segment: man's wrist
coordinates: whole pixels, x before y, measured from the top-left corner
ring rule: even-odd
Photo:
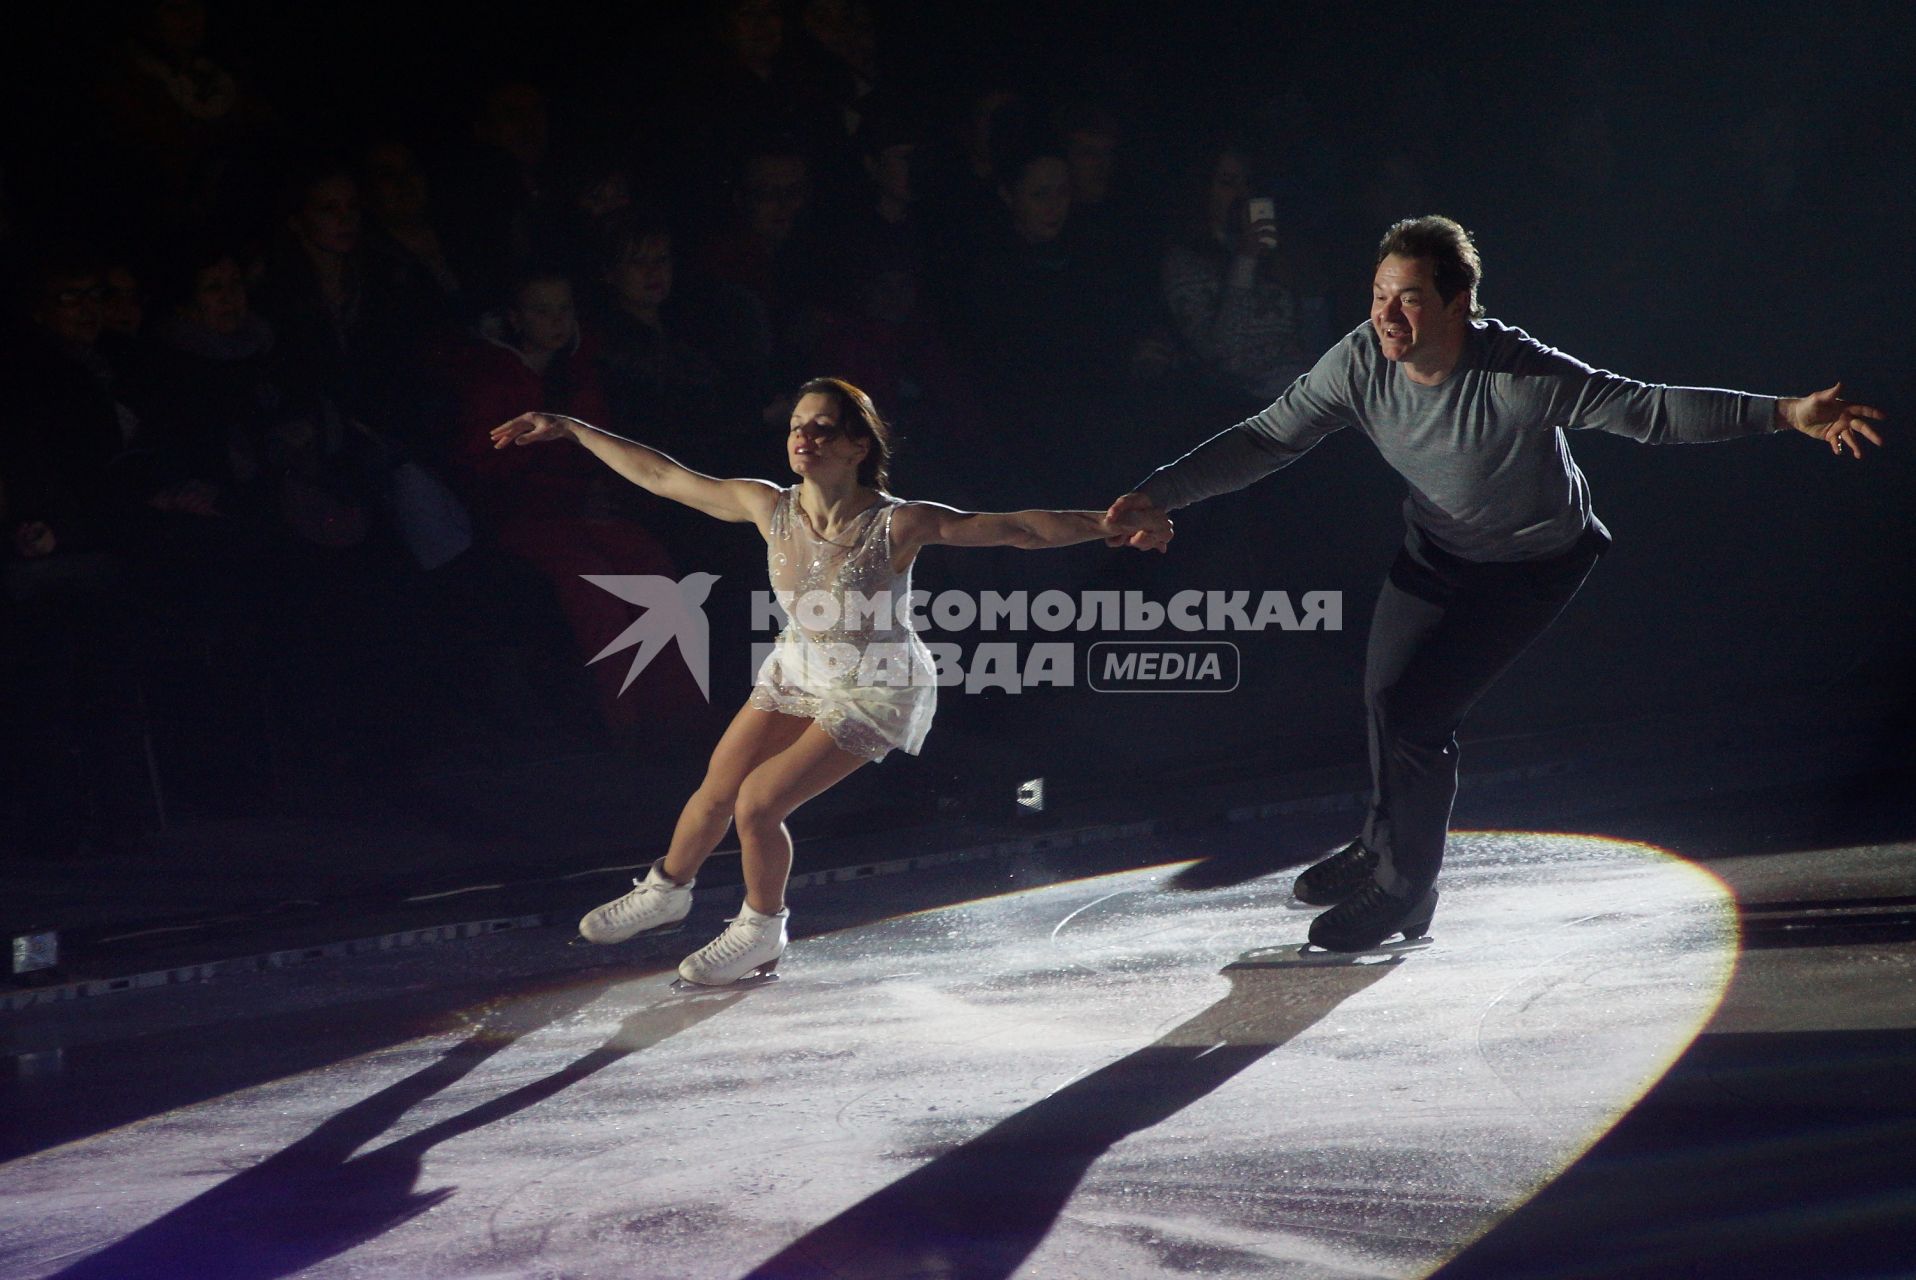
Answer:
[[[1778,397],[1775,401],[1772,429],[1777,431],[1793,429],[1796,425],[1790,409],[1796,402],[1795,398]]]

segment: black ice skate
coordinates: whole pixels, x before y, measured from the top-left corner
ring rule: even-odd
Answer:
[[[1376,949],[1394,935],[1401,934],[1407,944],[1416,942],[1427,936],[1439,893],[1433,886],[1417,898],[1398,898],[1372,879],[1341,903],[1311,921],[1309,943],[1325,951],[1345,953]]]
[[[1297,877],[1293,886],[1293,895],[1299,901],[1310,905],[1333,906],[1344,901],[1372,880],[1379,860],[1377,854],[1364,845],[1361,838],[1353,841],[1341,851],[1311,866]]]

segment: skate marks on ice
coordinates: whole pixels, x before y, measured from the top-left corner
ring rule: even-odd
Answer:
[[[1050,1234],[1090,1170],[1121,1141],[1150,1130],[1210,1095],[1384,975],[1379,967],[1345,966],[1298,979],[1251,967],[1231,966],[1227,995],[1148,1046],[1099,1067],[936,1157],[821,1225],[751,1272],[749,1280],[831,1280],[851,1276],[1011,1277]],[[1040,1269],[1036,1274],[1079,1274]]]
[[[1726,897],[1715,881],[1645,847],[1569,836],[1470,835],[1457,838],[1434,947],[1408,958],[1326,967],[1238,964],[1236,957],[1301,942],[1304,918],[1272,882],[1175,891],[1172,866],[1057,884],[794,941],[774,986],[669,996],[667,975],[583,984],[535,1006],[488,1009],[468,1035],[436,1036],[214,1100],[1,1167],[0,1275],[156,1274],[205,1251],[192,1275],[698,1277],[837,1275],[1068,1276],[1423,1274],[1495,1222],[1580,1153],[1657,1077],[1715,1006],[1734,939]],[[795,894],[794,912],[831,916],[835,894],[882,901],[885,888],[870,880]]]
[[[1408,945],[1322,962],[1296,945],[1251,948],[1223,970],[1227,995],[1150,1046],[1100,1068],[954,1147],[798,1239],[752,1274],[756,1277],[886,1274],[981,1277],[1097,1274],[1155,1276],[1189,1270],[1231,1275],[1422,1275],[1496,1222],[1582,1153],[1654,1082],[1707,1020],[1728,981],[1735,941],[1731,900],[1715,878],[1649,848],[1578,837],[1476,835],[1462,842],[1441,941],[1407,964]],[[1168,897],[1160,872],[1106,879],[1051,930],[1057,956],[1086,975],[1148,977],[1179,952],[1219,953],[1247,935],[1300,936],[1298,915],[1266,904],[1271,887]]]

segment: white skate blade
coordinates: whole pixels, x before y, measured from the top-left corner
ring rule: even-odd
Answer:
[[[1300,946],[1261,948],[1243,953],[1227,969],[1305,967],[1393,963],[1405,956],[1428,947],[1434,939],[1427,936],[1412,940],[1400,940],[1357,951],[1328,951],[1306,943]]]
[[[776,972],[755,971],[727,984],[702,984],[689,981],[681,977],[674,978],[669,989],[676,994],[720,993],[752,989],[777,982],[780,975]]]

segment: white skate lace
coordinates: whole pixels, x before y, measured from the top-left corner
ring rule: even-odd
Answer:
[[[623,923],[637,913],[639,904],[645,900],[649,894],[651,887],[642,879],[634,878],[633,883],[636,887],[607,908],[607,916],[613,923]]]
[[[707,962],[724,964],[733,962],[751,950],[759,941],[757,928],[744,923],[744,916],[728,919],[728,929],[702,950],[701,955]]]

